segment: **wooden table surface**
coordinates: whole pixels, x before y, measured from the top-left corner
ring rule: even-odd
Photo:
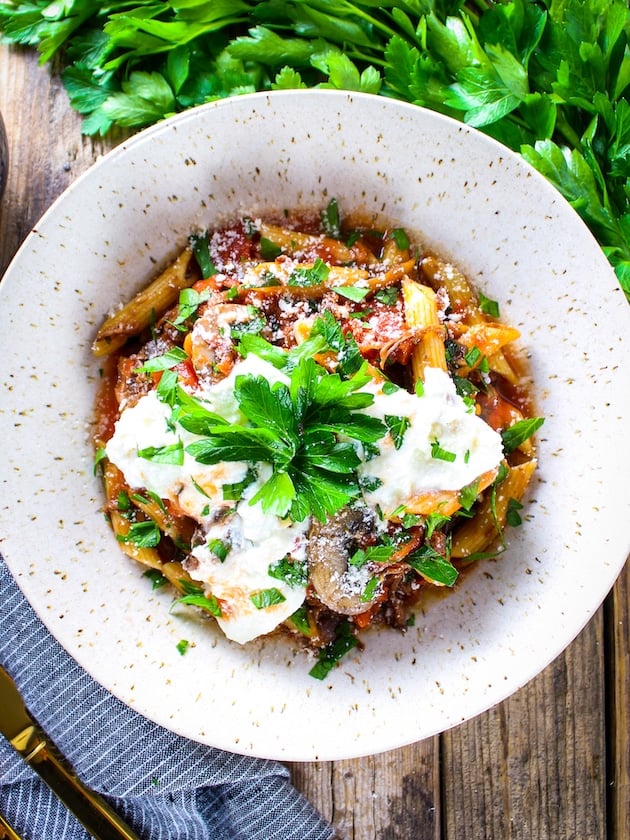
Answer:
[[[491,840],[629,840],[630,836],[630,573],[627,566],[608,598],[576,640],[532,682],[495,708],[444,734],[386,753],[355,760],[290,765],[294,782],[334,825],[340,837],[350,840]],[[7,189],[0,207],[0,276],[27,233],[54,199],[120,137],[94,141],[81,135],[80,118],[70,110],[63,87],[49,69],[38,66],[36,54],[0,45],[0,105],[9,138],[10,162]]]

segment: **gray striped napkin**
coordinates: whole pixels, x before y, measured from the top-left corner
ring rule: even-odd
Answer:
[[[186,740],[158,726],[129,709],[91,679],[46,630],[24,598],[0,556],[0,663],[12,675],[32,714],[71,763],[81,779],[104,797],[144,840],[284,840],[331,840],[335,831],[290,783],[287,769],[277,762],[236,755]],[[0,808],[25,840],[86,840],[87,832],[0,736]]]

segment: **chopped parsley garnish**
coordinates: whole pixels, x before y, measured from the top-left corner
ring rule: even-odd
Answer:
[[[234,341],[238,342],[243,335],[250,334],[259,334],[266,327],[267,323],[265,317],[254,307],[250,307],[250,313],[253,317],[247,320],[238,322],[231,325],[230,330],[230,336]]]
[[[400,251],[407,250],[410,246],[409,238],[405,230],[401,228],[396,228],[391,231],[391,237]]]
[[[209,234],[207,230],[206,232],[199,234],[192,234],[189,238],[189,242],[203,278],[206,279],[216,274],[217,270],[210,255],[209,240]]]
[[[301,287],[319,286],[325,282],[330,272],[330,268],[321,258],[317,258],[312,267],[307,267],[301,266],[295,269],[289,277],[287,285]]]
[[[376,545],[363,549],[359,549],[355,551],[348,561],[350,565],[360,568],[368,562],[383,563],[387,563],[396,549],[393,545]]]
[[[188,356],[182,348],[175,346],[164,354],[149,359],[136,369],[136,372],[157,372],[169,370],[173,368],[182,362],[187,360]]]
[[[308,568],[306,563],[292,560],[289,556],[287,556],[269,565],[268,570],[269,576],[282,581],[291,586],[305,586],[308,582]]]
[[[445,449],[441,446],[438,440],[431,441],[431,458],[442,460],[448,462],[454,462],[456,459],[456,453]]]
[[[479,308],[483,313],[492,317],[499,318],[500,316],[498,302],[487,297],[480,291],[478,292],[479,304]]]
[[[270,239],[265,237],[261,237],[259,245],[260,247],[260,254],[263,260],[270,262],[276,260],[276,258],[282,254],[282,248]]]
[[[96,450],[94,458],[93,467],[93,471],[95,475],[98,473],[98,468],[101,463],[107,458],[105,447],[101,447]]]
[[[482,356],[481,350],[477,346],[473,346],[464,354],[464,359],[467,365],[472,368],[479,362]]]
[[[143,573],[143,577],[145,577],[151,581],[153,590],[158,589],[164,586],[168,583],[168,579],[157,569],[150,568]]]
[[[523,509],[523,504],[511,497],[508,501],[506,516],[506,523],[512,527],[518,527],[523,523],[519,511]]]
[[[471,509],[477,498],[479,493],[479,482],[476,481],[462,488],[459,492],[459,501],[463,508],[467,511]]]
[[[339,660],[351,650],[357,646],[358,642],[351,629],[350,623],[345,619],[338,627],[336,638],[328,645],[320,650],[319,655],[319,660],[314,667],[310,670],[309,675],[317,679],[321,680],[325,678]]]
[[[381,303],[392,306],[396,303],[399,297],[399,286],[389,286],[379,290],[375,293],[374,298]]]
[[[336,198],[332,198],[321,214],[322,227],[325,234],[334,239],[339,239],[341,235],[341,227],[339,206]]]
[[[222,614],[221,608],[216,598],[212,595],[208,596],[194,592],[175,599],[170,609],[179,604],[198,607],[208,612],[216,617],[220,617]]]
[[[258,475],[257,470],[253,467],[249,467],[244,478],[241,481],[232,483],[226,483],[222,485],[222,491],[223,499],[227,501],[239,501],[242,497],[245,490],[256,480]]]
[[[159,544],[162,535],[160,529],[154,521],[151,519],[132,523],[127,534],[117,534],[118,542],[131,543],[139,548],[154,548]]]
[[[388,380],[382,384],[382,390],[383,394],[388,395],[394,394],[400,390],[400,387]]]
[[[341,287],[332,287],[331,290],[336,293],[355,302],[360,302],[368,295],[370,290],[368,287],[352,286],[345,286]]]
[[[375,476],[371,476],[362,476],[359,478],[359,482],[361,490],[365,493],[372,493],[376,491],[383,483],[382,479]]]
[[[146,496],[139,493],[132,493],[131,499],[135,502],[141,505],[149,505],[153,502],[160,510],[165,511],[166,509],[164,502],[156,492],[150,490],[146,490]]]
[[[157,447],[151,446],[142,448],[137,450],[138,456],[155,463],[175,465],[181,466],[184,461],[184,450],[182,442],[178,441],[177,443]]]
[[[288,618],[299,632],[306,636],[311,636],[311,628],[308,616],[308,610],[305,604],[303,604]]]
[[[435,512],[426,516],[424,524],[425,524],[425,540],[429,540],[436,529],[439,529],[447,523],[451,517]]]
[[[123,513],[129,511],[131,505],[131,501],[129,495],[126,490],[121,490],[118,494],[116,504],[116,508],[119,512]]]
[[[192,288],[185,288],[180,291],[179,295],[178,312],[177,316],[173,322],[173,326],[179,326],[186,321],[195,317],[200,306],[209,300],[211,292],[210,289],[205,289],[200,292]]]
[[[379,585],[379,577],[373,577],[368,581],[362,594],[361,595],[361,602],[370,602],[373,598]]]
[[[544,417],[537,417],[518,421],[508,428],[503,430],[501,434],[504,450],[507,455],[516,449],[526,440],[530,437],[544,424]]]
[[[285,597],[277,588],[273,587],[254,592],[250,596],[251,601],[258,610],[263,609],[282,603],[287,599]]]
[[[467,378],[454,375],[453,378],[457,394],[467,401],[467,405],[474,404],[473,398],[478,389],[476,385]]]
[[[412,568],[416,571],[423,577],[436,584],[451,587],[453,586],[458,576],[457,570],[447,558],[440,554],[428,544],[424,544],[418,550],[407,556],[406,560]]]
[[[187,652],[190,646],[190,642],[186,639],[182,639],[177,643],[176,648],[182,656]]]
[[[207,546],[210,552],[222,562],[224,562],[231,548],[229,543],[217,538],[213,538],[208,541]]]
[[[384,420],[392,438],[396,450],[400,449],[403,443],[404,436],[411,424],[409,418],[403,416],[389,415],[385,415]]]

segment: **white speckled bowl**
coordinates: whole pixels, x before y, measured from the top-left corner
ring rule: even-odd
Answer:
[[[597,609],[621,569],[629,549],[629,495],[619,492],[630,474],[628,435],[629,310],[601,251],[576,214],[547,183],[516,156],[472,129],[430,112],[384,98],[322,91],[258,94],[216,102],[162,123],[117,148],[77,181],[47,213],[15,258],[0,288],[0,350],[3,394],[0,413],[3,459],[0,519],[3,553],[24,592],[51,632],[98,681],[136,710],[178,733],[228,750],[288,760],[335,759],[382,751],[429,736],[489,708],[533,677],[571,641]],[[509,551],[497,562],[480,562],[451,594],[429,603],[405,636],[391,630],[368,634],[365,651],[351,654],[323,683],[308,677],[308,660],[282,640],[265,640],[242,648],[224,639],[211,623],[169,614],[170,593],[152,590],[138,567],[121,554],[100,510],[102,492],[93,472],[88,430],[99,367],[89,352],[94,332],[108,310],[140,287],[185,241],[191,229],[227,215],[264,213],[267,208],[322,205],[334,194],[345,210],[361,208],[383,214],[402,226],[424,232],[425,240],[459,263],[490,298],[500,300],[503,317],[523,332],[546,421],[539,442],[540,467],[527,509],[527,522],[511,536]],[[194,644],[183,657],[175,646],[184,637]]]

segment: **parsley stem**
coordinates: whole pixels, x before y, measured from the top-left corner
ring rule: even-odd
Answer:
[[[578,134],[570,124],[561,109],[559,109],[555,128],[556,132],[566,141],[569,146],[582,152],[582,143]]]
[[[389,37],[391,37],[397,34],[397,32],[379,20],[353,4],[347,4],[352,10],[353,15],[366,21]]]

